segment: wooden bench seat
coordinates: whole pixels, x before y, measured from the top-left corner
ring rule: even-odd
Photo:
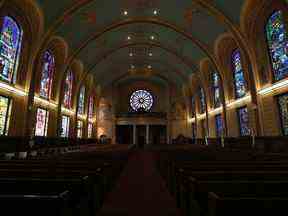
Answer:
[[[206,215],[211,216],[241,216],[245,215],[249,216],[262,215],[279,215],[286,214],[283,212],[287,212],[288,208],[287,204],[288,202],[288,197],[275,197],[271,196],[267,197],[253,197],[235,196],[225,195],[225,193],[219,193],[217,194],[213,193],[209,193],[208,210]]]

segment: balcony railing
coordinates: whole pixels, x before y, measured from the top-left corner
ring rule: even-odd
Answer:
[[[167,113],[163,112],[129,112],[125,113],[119,113],[115,116],[118,118],[132,118],[145,117],[156,118],[167,119]]]

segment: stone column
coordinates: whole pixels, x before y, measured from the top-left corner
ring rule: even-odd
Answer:
[[[146,145],[147,145],[151,144],[149,142],[149,131],[150,133],[149,129],[149,125],[147,123],[146,128]]]
[[[137,125],[133,124],[133,145],[136,145],[136,126]]]

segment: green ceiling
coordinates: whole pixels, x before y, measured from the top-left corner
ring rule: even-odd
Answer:
[[[123,76],[128,73],[130,66],[142,67],[149,64],[157,72],[149,77],[145,77],[145,79],[166,79],[180,87],[189,80],[189,76],[193,73],[197,72],[199,67],[199,62],[202,58],[207,57],[206,53],[183,34],[189,35],[200,41],[212,50],[216,39],[221,34],[227,31],[228,28],[203,8],[198,6],[193,0],[99,0],[61,0],[56,2],[51,0],[36,0],[43,11],[45,16],[45,29],[47,30],[55,26],[56,21],[62,18],[65,13],[66,15],[61,24],[57,26],[55,34],[63,37],[68,43],[70,48],[71,54],[77,51],[77,58],[83,62],[86,70],[94,74],[97,82],[101,85],[108,85],[113,83],[118,79],[123,79]],[[208,2],[232,21],[235,25],[239,25],[240,16],[245,0],[202,0]],[[114,25],[115,27],[104,33],[100,34],[104,29]],[[133,80],[133,74],[124,78]],[[127,16],[123,15],[124,9],[128,12]],[[84,47],[83,43],[89,39],[91,39]],[[131,40],[127,40],[127,35],[131,35]],[[158,11],[157,15],[153,14],[154,9]],[[134,53],[133,57],[128,56],[130,52]],[[73,13],[66,13],[73,8]],[[151,40],[152,34],[156,39]],[[149,56],[150,51],[154,56]]]

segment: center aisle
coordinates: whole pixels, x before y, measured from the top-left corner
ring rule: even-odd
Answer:
[[[176,207],[176,202],[171,196],[166,188],[163,180],[157,171],[155,165],[155,153],[149,152],[136,152],[129,157],[127,165],[123,172],[115,189],[109,194],[107,196],[102,209],[99,214],[101,216],[131,216],[169,216],[180,216],[179,211]]]

